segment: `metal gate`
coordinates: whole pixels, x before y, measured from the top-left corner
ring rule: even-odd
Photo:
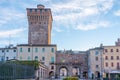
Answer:
[[[6,63],[0,62],[0,80],[10,80],[23,79],[30,79],[34,78],[34,67],[32,66],[24,65],[13,63]]]

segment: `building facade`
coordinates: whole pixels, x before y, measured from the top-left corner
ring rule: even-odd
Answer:
[[[49,75],[51,72],[51,71],[55,73],[55,66],[50,63],[54,63],[56,59],[55,53],[57,49],[56,46],[57,45],[35,45],[23,44],[19,44],[21,45],[17,45],[17,51],[18,49],[17,58],[19,60],[25,61],[24,60],[26,61],[27,59],[29,61],[36,60],[48,67],[48,70],[46,74],[47,74],[47,77],[49,77]],[[52,67],[54,68],[51,68]]]
[[[89,49],[88,52],[88,71],[89,75],[88,73],[89,77],[90,78],[94,79],[97,78],[102,78],[103,72],[103,62],[102,58],[103,54],[103,48],[101,47],[97,47],[95,48]]]
[[[69,51],[57,51],[56,54],[56,64],[55,62],[56,68],[56,75],[60,77],[73,76],[77,76],[81,78],[83,78],[87,77],[88,68],[87,65],[87,55],[85,51],[73,51],[69,50],[71,51],[67,50]]]
[[[17,48],[12,46],[11,44],[10,46],[8,46],[4,48],[0,48],[0,61],[5,61],[13,59],[16,59],[17,52]]]
[[[113,77],[115,77],[111,75],[114,73],[118,74],[116,73],[120,74],[120,46],[103,46],[104,50],[103,55],[103,62],[104,72],[104,76],[106,77],[110,77],[108,78]]]
[[[51,36],[52,22],[52,16],[51,9],[47,8],[46,8],[42,5],[37,5],[37,8],[27,8],[27,12],[28,22],[29,27],[28,38],[28,43],[31,44],[50,44],[51,42]]]

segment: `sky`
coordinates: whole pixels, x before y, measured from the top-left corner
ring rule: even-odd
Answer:
[[[42,4],[43,5],[47,8],[50,8],[52,12],[53,19],[52,28],[52,37],[51,35],[52,44],[56,44],[58,50],[81,50],[79,51],[87,50],[90,48],[92,48],[100,46],[101,43],[106,46],[111,45],[115,45],[115,41],[117,41],[117,38],[120,38],[120,0],[0,0],[0,47],[4,47],[10,44],[15,44],[13,45],[22,44],[27,44],[28,42],[28,23],[27,19],[26,8],[36,8],[38,4]]]

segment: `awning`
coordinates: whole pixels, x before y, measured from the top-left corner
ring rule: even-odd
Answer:
[[[119,73],[120,75],[120,70],[114,70],[109,73]]]

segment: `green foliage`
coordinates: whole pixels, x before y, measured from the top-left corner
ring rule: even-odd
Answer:
[[[34,66],[35,69],[38,69],[39,67],[39,62],[37,61],[9,61],[6,63],[12,63],[19,64],[23,65]]]
[[[78,77],[67,77],[62,80],[79,80]]]
[[[5,63],[0,63],[0,77],[1,75],[0,80],[12,80],[17,78],[17,79],[21,78],[25,78],[30,77],[30,78],[34,76],[34,66],[38,66],[38,63],[34,61],[31,62],[27,61],[11,61],[13,62],[9,61]]]

